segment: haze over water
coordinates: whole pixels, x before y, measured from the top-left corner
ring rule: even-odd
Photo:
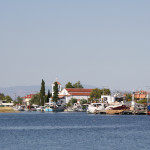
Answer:
[[[126,149],[132,150],[136,149],[137,150],[149,150],[149,144],[150,126],[149,128],[150,121],[150,117],[145,115],[146,116],[137,116],[128,115],[130,116],[120,115],[90,115],[86,113],[45,113],[35,112],[31,113],[26,111],[25,113],[5,114],[0,114],[0,150],[22,150],[35,149],[48,150],[50,149],[55,150],[59,150],[63,149],[68,150],[101,150],[128,150]]]

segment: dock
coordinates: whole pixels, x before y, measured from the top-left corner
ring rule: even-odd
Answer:
[[[97,110],[93,113],[96,114],[105,114],[114,115],[112,114],[117,115],[147,115],[147,113],[148,115],[147,110],[101,110],[99,111]]]
[[[134,111],[128,110],[126,110],[121,113],[124,115],[147,115],[147,111],[145,110],[132,110]]]

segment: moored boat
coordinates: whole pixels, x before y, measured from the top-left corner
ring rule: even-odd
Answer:
[[[90,113],[94,113],[98,111],[104,111],[106,106],[106,104],[104,103],[92,103],[88,105],[87,112]]]
[[[129,107],[124,104],[118,104],[116,105],[110,105],[105,108],[105,110],[126,110],[130,108],[131,107]]]
[[[51,106],[52,111],[55,112],[63,112],[65,108],[64,107],[63,105],[59,104],[57,105]]]

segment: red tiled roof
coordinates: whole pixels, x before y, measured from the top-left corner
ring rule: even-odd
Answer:
[[[135,96],[134,94],[135,98],[146,98],[147,95],[145,94],[135,94]]]
[[[90,96],[91,93],[71,93],[72,96],[76,95],[77,96]]]
[[[78,93],[76,92],[80,93],[79,92],[85,93],[83,92],[91,93],[93,89],[89,89],[79,88],[64,88],[70,93],[75,93],[73,92]]]
[[[143,99],[147,97],[147,94],[150,94],[149,92],[141,90],[142,91],[136,91],[134,95],[135,98],[138,98],[141,99],[139,98]]]
[[[34,94],[30,94],[23,97],[24,98],[32,98],[33,95],[36,95]]]
[[[91,93],[69,93],[69,95],[59,95],[59,98],[61,98],[65,96],[90,96]]]
[[[89,89],[77,88],[65,88],[68,92],[68,94],[66,95],[59,95],[59,97],[68,96],[90,96],[91,93],[93,89]]]

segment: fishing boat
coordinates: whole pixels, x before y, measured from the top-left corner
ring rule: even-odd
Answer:
[[[87,112],[90,113],[94,113],[98,111],[104,111],[106,106],[106,104],[104,103],[92,103],[88,105]]]
[[[25,107],[24,105],[16,105],[16,106],[12,108],[15,110],[20,111],[24,111]]]
[[[129,109],[129,107],[122,103],[117,103],[119,104],[110,105],[105,108],[105,110],[125,110]]]
[[[64,109],[64,105],[60,104],[57,104],[50,107],[51,108],[53,112],[63,112],[65,108]]]
[[[39,111],[43,112],[45,108],[44,106],[40,106],[35,109],[38,111]]]
[[[46,112],[52,112],[54,110],[52,108],[48,107],[47,107],[43,110]]]

